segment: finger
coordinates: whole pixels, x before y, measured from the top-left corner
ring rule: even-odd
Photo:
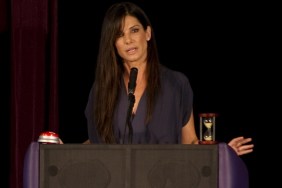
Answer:
[[[230,142],[238,142],[244,140],[244,137],[242,136],[238,137],[237,137],[231,140],[233,141]]]
[[[246,150],[251,149],[255,146],[252,144],[248,144],[250,145],[246,145],[239,147],[241,151],[242,150]]]
[[[247,149],[249,150],[244,150],[237,152],[237,155],[240,155],[238,156],[246,154],[253,152],[253,149]]]
[[[244,137],[235,137],[237,138],[233,138],[229,143],[229,145],[237,146],[240,141],[244,140]]]

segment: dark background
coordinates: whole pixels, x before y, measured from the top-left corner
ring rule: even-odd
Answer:
[[[250,137],[256,127],[252,121],[251,115],[256,113],[257,99],[260,87],[259,74],[251,64],[259,58],[256,49],[259,42],[256,38],[259,34],[257,15],[246,7],[241,7],[234,5],[228,5],[224,8],[218,7],[214,4],[186,5],[177,2],[171,3],[154,4],[144,1],[132,1],[138,3],[147,13],[151,19],[157,39],[162,64],[186,74],[190,80],[194,93],[194,102],[195,114],[202,112],[216,112],[220,114],[221,123],[218,131],[229,135],[220,135],[223,139],[243,134]],[[89,91],[93,80],[102,20],[105,12],[109,5],[116,1],[103,2],[97,1],[96,5],[59,1],[59,46],[60,86],[61,116],[61,122],[66,132],[61,136],[70,141],[81,141],[85,138],[76,138],[68,135],[79,133],[78,128],[82,134],[86,132],[85,119],[83,112],[87,101]],[[78,122],[78,125],[73,122]]]
[[[256,4],[238,4],[234,3],[218,4],[214,2],[193,4],[188,2],[178,1],[157,3],[150,1],[134,1],[142,7],[151,19],[157,39],[162,64],[186,74],[190,81],[194,92],[194,109],[197,132],[199,128],[198,114],[204,112],[214,112],[219,114],[216,123],[216,137],[218,141],[227,142],[233,138],[239,136],[252,137],[255,145],[254,152],[241,157],[245,162],[249,170],[250,180],[250,187],[256,187],[257,177],[261,175],[261,171],[257,170],[260,145],[258,130],[265,122],[264,116],[265,104],[263,92],[267,84],[263,78],[266,73],[266,66],[259,63],[264,57],[260,50],[263,41],[262,34],[262,24],[264,16],[260,10],[256,9]],[[95,63],[97,55],[102,20],[106,10],[114,1],[97,1],[93,2],[87,1],[59,1],[59,45],[60,87],[60,136],[65,143],[79,143],[87,140],[87,131],[86,120],[84,116],[84,109],[86,105],[89,91],[94,77]]]

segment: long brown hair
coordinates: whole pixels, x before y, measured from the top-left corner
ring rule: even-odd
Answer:
[[[128,2],[120,2],[112,5],[107,11],[104,18],[102,26],[100,43],[95,75],[94,90],[94,119],[98,133],[102,140],[106,143],[116,143],[114,136],[112,124],[113,122],[114,113],[121,87],[121,82],[124,69],[120,58],[115,48],[115,42],[122,28],[122,23],[126,15],[137,17],[145,30],[149,25],[151,28],[151,38],[148,42],[147,57],[147,67],[146,71],[147,79],[147,86],[146,90],[148,94],[147,106],[146,125],[151,119],[155,101],[160,89],[160,80],[159,75],[160,69],[160,65],[155,37],[151,23],[144,11],[138,5]]]

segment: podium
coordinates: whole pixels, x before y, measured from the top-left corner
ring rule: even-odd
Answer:
[[[24,162],[23,183],[25,188],[73,188],[77,187],[90,188],[155,188],[225,188],[249,188],[248,171],[245,164],[227,144],[223,143],[212,145],[184,145],[180,144],[170,145],[123,145],[83,144],[40,144],[32,141],[26,153]]]

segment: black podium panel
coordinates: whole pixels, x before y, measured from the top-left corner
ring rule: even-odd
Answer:
[[[102,145],[64,144],[62,145],[40,144],[39,180],[40,188],[185,188],[218,188],[218,145]]]

